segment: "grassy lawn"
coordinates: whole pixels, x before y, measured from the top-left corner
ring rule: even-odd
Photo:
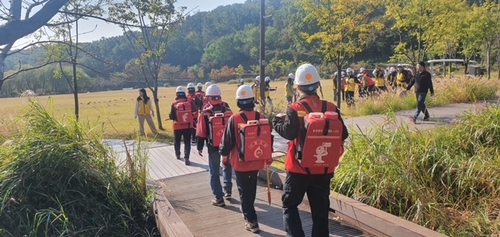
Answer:
[[[132,139],[136,138],[138,130],[138,124],[134,117],[135,100],[138,95],[137,89],[132,91],[117,91],[86,93],[79,94],[80,110],[80,121],[96,129],[102,129],[105,138],[111,138]],[[494,80],[436,79],[436,96],[429,99],[429,106],[437,106],[451,103],[468,102],[478,99],[491,98],[495,96],[498,86],[498,81]],[[342,112],[345,118],[373,114],[379,114],[388,112],[416,108],[416,100],[411,95],[403,99],[397,97],[395,93],[387,93],[375,99],[363,99],[357,98],[357,104],[355,108],[347,108],[344,102]],[[24,121],[16,119],[19,115],[23,114],[24,109],[29,103],[28,98],[0,98],[0,135],[5,138],[14,132],[22,130],[25,126]],[[74,110],[73,96],[69,94],[64,95],[42,96],[33,98],[50,111],[58,119],[69,116],[73,116]],[[170,106],[175,96],[175,88],[161,88],[159,92],[160,96],[160,104],[162,120],[167,120]],[[271,93],[276,111],[281,112],[285,110],[286,106],[283,88],[285,81],[272,82],[272,87],[278,87],[277,91]],[[235,92],[237,88],[237,84],[219,84],[222,90],[222,97],[232,108],[236,109]],[[172,131],[172,121],[164,121],[162,126],[166,129],[156,139],[162,141],[171,141]],[[324,98],[331,101],[333,97],[332,80],[322,80]],[[147,133],[149,128],[145,124]]]

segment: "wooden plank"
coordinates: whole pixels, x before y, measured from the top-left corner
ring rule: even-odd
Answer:
[[[154,211],[158,227],[162,236],[167,237],[189,237],[194,236],[184,223],[176,213],[174,209],[164,194],[165,188],[162,183],[158,183],[158,188],[154,204]]]

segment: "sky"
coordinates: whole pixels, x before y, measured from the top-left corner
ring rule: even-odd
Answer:
[[[98,20],[92,19],[80,22],[80,31],[81,33],[79,38],[80,42],[88,42],[92,41],[97,40],[103,37],[109,37],[121,35],[123,30],[115,25],[111,24]],[[222,5],[229,5],[235,3],[244,3],[246,0],[178,0],[175,5],[177,9],[183,6],[187,7],[187,11],[194,10],[194,12],[201,11],[209,11],[218,7]],[[33,39],[28,37],[29,38],[24,38],[17,41],[14,48],[20,47],[28,43],[33,41]]]

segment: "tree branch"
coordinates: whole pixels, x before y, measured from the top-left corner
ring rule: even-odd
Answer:
[[[41,5],[47,2],[48,1],[50,0],[43,0],[38,2],[35,1],[34,4],[30,5],[27,9],[25,15],[25,19],[28,19],[30,15],[32,9],[37,6]]]
[[[2,26],[0,26],[0,45],[4,45],[10,43],[12,43],[21,38],[36,31],[38,29],[45,25],[54,15],[58,13],[59,9],[66,4],[70,0],[50,0],[35,14],[31,18],[20,21],[14,21],[8,22]]]

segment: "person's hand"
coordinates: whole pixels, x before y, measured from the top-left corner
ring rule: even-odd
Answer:
[[[203,157],[203,155],[202,150],[198,150],[198,155]]]

